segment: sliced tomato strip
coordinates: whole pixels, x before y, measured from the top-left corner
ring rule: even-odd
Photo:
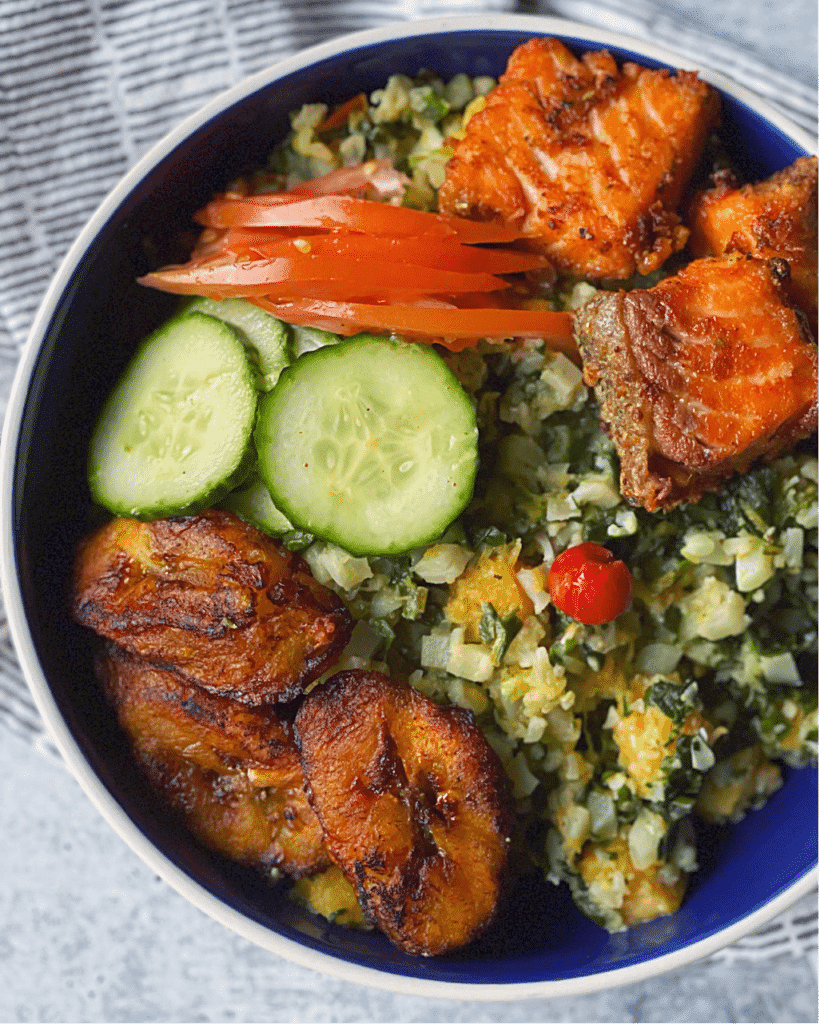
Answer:
[[[271,243],[282,243],[300,238],[308,238],[329,233],[296,227],[286,228],[247,228],[237,227],[228,229],[206,229],[202,231],[191,254],[191,261],[209,258],[219,255],[228,256],[234,251],[237,255],[253,251],[258,253],[259,245]],[[284,255],[294,251],[289,249]]]
[[[403,197],[410,180],[406,175],[396,170],[390,158],[379,158],[351,166],[338,168],[322,176],[302,182],[282,193],[272,193],[281,197],[315,197],[327,195],[363,195],[369,191],[382,199]]]
[[[577,358],[570,313],[516,308],[516,297],[500,274],[516,274],[550,267],[544,256],[506,248],[477,248],[484,243],[501,244],[516,241],[521,233],[512,227],[410,209],[349,194],[369,187],[402,188],[406,181],[387,160],[343,168],[285,192],[255,195],[224,195],[211,201],[195,217],[207,228],[189,264],[168,267],[139,278],[141,283],[167,291],[220,298],[243,295],[287,322],[325,328],[345,336],[364,329],[391,332],[458,350],[483,339],[542,338],[552,347]]]
[[[332,256],[400,262],[417,267],[430,267],[467,273],[512,274],[543,269],[550,266],[546,258],[539,254],[500,248],[477,248],[450,238],[408,237],[398,238],[342,232],[292,234],[292,228],[286,233],[278,228],[234,228],[224,231],[221,237],[203,245],[199,253],[203,256],[229,252],[252,258],[299,255]]]
[[[292,256],[252,259],[220,258],[167,267],[138,279],[139,283],[177,294],[193,294],[216,298],[232,296],[275,295],[326,298],[340,300],[375,296],[386,297],[437,294],[492,292],[504,287],[506,282],[499,278],[485,273],[467,273],[414,266],[371,259],[359,259],[336,255],[304,255],[295,250]]]
[[[270,226],[315,228],[327,230],[344,229],[394,237],[411,236],[454,237],[465,243],[511,242],[520,237],[520,232],[507,226],[432,213],[351,196],[329,195],[303,199],[284,192],[232,198],[217,198],[209,203],[194,216],[197,221],[207,227],[217,228]]]
[[[519,337],[543,338],[549,347],[577,358],[577,351],[572,332],[572,315],[567,312],[497,308],[462,308],[442,302],[421,302],[413,304],[368,304],[305,299],[279,300],[256,296],[253,302],[284,321],[307,326],[318,326],[345,336],[361,330],[392,332],[432,343],[440,343],[457,351],[474,344],[478,339],[503,340]]]
[[[319,125],[316,130],[318,134],[327,132],[346,124],[350,114],[368,110],[368,96],[363,92],[353,96],[333,109]]]

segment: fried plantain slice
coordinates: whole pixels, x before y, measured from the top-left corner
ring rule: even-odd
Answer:
[[[173,672],[155,666],[112,645],[98,658],[97,670],[106,695],[130,741],[136,762],[164,799],[182,818],[200,841],[231,859],[267,870],[274,868],[297,878],[323,869],[329,865],[319,822],[307,799],[298,752],[290,726],[270,708],[251,708],[225,697],[211,695]]]
[[[146,522],[123,518],[111,520],[81,546],[76,562],[73,609],[76,620],[126,649],[175,670],[208,690],[252,705],[291,700],[332,664],[351,636],[353,618],[336,594],[316,581],[301,558],[229,512],[210,510],[199,515]]]
[[[494,917],[501,899],[512,824],[511,801],[506,777],[499,760],[466,710],[440,707],[410,686],[376,672],[352,670],[340,672],[308,695],[296,716],[296,730],[309,797],[322,823],[328,853],[358,893],[366,920],[380,928],[397,947],[411,954],[435,955],[463,946],[484,931]]]

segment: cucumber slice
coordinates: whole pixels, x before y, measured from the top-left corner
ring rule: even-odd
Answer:
[[[293,349],[294,357],[297,358],[309,352],[325,346],[338,344],[341,336],[322,329],[296,325],[290,325],[293,333]]]
[[[234,331],[220,320],[200,313],[186,313],[169,321],[143,342],[104,406],[91,440],[88,464],[88,483],[95,499],[115,514],[144,518],[201,510],[236,485],[247,467],[256,409],[257,393],[245,349]]]
[[[293,526],[274,504],[264,483],[255,476],[240,488],[229,493],[221,503],[222,507],[234,512],[241,518],[266,534],[277,537],[293,531]]]
[[[297,526],[357,554],[397,554],[433,540],[460,514],[472,493],[478,461],[475,407],[445,363],[431,347],[363,334],[304,355],[283,372],[274,390],[262,398],[255,435],[260,474],[278,508]]]
[[[221,320],[231,326],[253,354],[258,364],[261,378],[260,389],[268,392],[274,385],[284,367],[289,364],[291,345],[287,326],[269,313],[243,298],[227,298],[218,301],[207,297],[195,297],[186,308],[185,312],[200,312]]]

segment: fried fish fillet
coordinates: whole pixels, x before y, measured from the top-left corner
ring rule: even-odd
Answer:
[[[788,167],[757,183],[738,186],[731,172],[722,172],[715,176],[714,188],[696,193],[688,208],[687,221],[691,230],[690,247],[696,256],[720,255],[726,252],[737,251],[757,256],[763,259],[780,258],[789,263],[789,277],[784,283],[786,294],[795,305],[806,313],[816,333],[818,301],[818,159],[812,156],[800,158]]]
[[[309,796],[321,821],[328,853],[357,891],[366,920],[376,925],[404,952],[432,956],[464,945],[482,932],[494,918],[501,897],[512,822],[507,779],[496,756],[468,713],[459,708],[441,708],[410,686],[376,672],[342,671],[307,696],[296,717],[296,729]]]
[[[351,636],[352,617],[336,594],[317,582],[301,558],[228,512],[211,510],[196,516],[172,518],[149,523],[123,518],[112,520],[85,542],[77,556],[73,608],[76,620],[124,648],[174,670],[208,690],[253,705],[291,700],[331,665]]]
[[[576,339],[583,358],[585,381],[596,390],[602,419],[621,460],[621,491],[631,503],[665,511],[716,489],[735,472],[744,472],[756,459],[773,459],[817,428],[817,351],[802,317],[785,301],[777,261],[768,262],[736,254],[695,261],[649,290],[597,293],[575,316]]]
[[[465,137],[458,142],[439,193],[441,212],[517,226],[532,247],[546,255],[560,272],[596,279],[622,279],[657,269],[669,255],[684,247],[688,234],[676,210],[703,151],[708,134],[719,122],[719,95],[692,72],[647,69],[630,62],[619,68],[608,51],[586,52],[579,61],[555,38],[536,38],[515,49],[497,87],[486,98],[486,106],[468,121]]]
[[[98,658],[97,670],[105,692],[129,741],[138,765],[169,806],[179,813],[192,833],[205,844],[236,861],[264,869],[276,868],[296,878],[324,869],[329,864],[319,824],[305,793],[299,757],[290,726],[269,707],[255,709],[222,696],[213,696],[180,676],[112,646]]]

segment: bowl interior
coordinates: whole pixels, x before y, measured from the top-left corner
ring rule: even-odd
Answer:
[[[785,787],[764,808],[729,830],[702,834],[701,868],[680,913],[612,937],[581,916],[564,890],[533,881],[517,890],[508,913],[491,935],[461,954],[430,961],[397,953],[381,936],[347,931],[306,913],[275,888],[194,844],[154,803],[127,760],[113,720],[101,700],[91,669],[92,642],[67,614],[73,548],[100,516],[91,506],[85,484],[86,443],[102,400],[138,341],[170,312],[174,300],[133,283],[157,259],[155,243],[160,245],[163,260],[174,258],[173,250],[161,247],[189,228],[189,215],[237,172],[260,163],[289,127],[288,112],[309,101],[339,102],[355,92],[377,88],[392,74],[430,68],[447,77],[461,70],[473,74],[500,74],[512,49],[536,32],[519,27],[486,31],[459,29],[354,46],[244,93],[169,150],[115,206],[104,207],[98,231],[74,264],[67,284],[42,331],[42,343],[29,378],[21,383],[26,395],[14,457],[10,514],[22,606],[32,643],[55,704],[74,743],[108,793],[167,860],[240,915],[307,948],[395,976],[477,985],[544,982],[577,979],[643,964],[707,938],[746,919],[812,870],[816,860],[816,774],[813,770],[789,771]],[[722,133],[726,145],[752,178],[767,175],[803,154],[798,144],[740,100],[726,97]],[[598,48],[598,37],[565,36],[571,48]],[[656,65],[657,61],[612,45],[614,57]]]

